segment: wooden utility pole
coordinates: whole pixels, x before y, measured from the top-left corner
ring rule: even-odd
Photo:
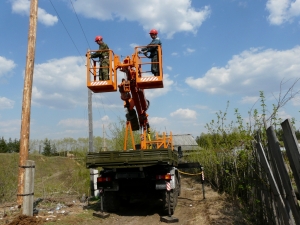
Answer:
[[[23,200],[24,192],[25,163],[28,158],[29,146],[30,122],[31,97],[32,93],[32,86],[34,66],[35,53],[36,37],[37,17],[38,5],[38,0],[31,0],[30,9],[29,26],[28,41],[28,45],[26,59],[25,77],[24,84],[23,94],[22,111],[21,122],[20,141],[19,166],[18,185],[17,205],[21,208]]]

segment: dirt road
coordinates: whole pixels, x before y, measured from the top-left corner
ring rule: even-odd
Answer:
[[[149,200],[142,201],[132,201],[127,207],[123,207],[119,212],[115,214],[111,213],[109,217],[105,219],[92,216],[94,211],[99,209],[99,202],[92,202],[88,204],[82,204],[77,201],[72,203],[64,202],[63,207],[59,210],[43,209],[41,208],[37,216],[28,218],[24,217],[19,219],[17,214],[8,215],[4,217],[0,215],[0,224],[6,224],[31,225],[44,224],[48,225],[52,224],[61,225],[71,224],[78,225],[97,225],[101,224],[106,225],[144,225],[167,224],[160,221],[160,214],[157,208],[161,208],[160,202]],[[224,195],[220,195],[214,191],[207,185],[205,187],[205,199],[203,199],[202,184],[189,177],[182,177],[182,190],[175,212],[173,216],[179,219],[179,222],[174,224],[189,225],[207,225],[218,224],[227,225],[232,224],[236,225],[249,224],[240,211],[234,204],[229,202]]]

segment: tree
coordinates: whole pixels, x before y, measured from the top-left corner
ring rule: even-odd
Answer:
[[[56,145],[54,144],[52,144],[51,151],[51,155],[56,156],[58,156],[59,155],[57,151]]]
[[[114,123],[110,124],[109,128],[111,135],[111,139],[113,143],[112,148],[114,150],[124,150],[124,142],[126,126],[126,121],[119,119],[119,123]],[[133,134],[135,144],[140,144],[140,134],[138,131],[134,131]],[[128,134],[128,140],[126,149],[130,149],[134,147],[133,146],[131,140],[129,132]]]
[[[7,151],[7,146],[6,142],[3,137],[0,139],[0,153],[6,153]]]
[[[51,156],[52,155],[52,151],[51,147],[50,140],[48,140],[47,137],[44,141],[43,154],[43,155],[47,156]]]
[[[9,138],[9,140],[7,144],[7,151],[11,153],[14,152],[19,152],[20,150],[20,141],[16,139],[15,138],[13,142],[11,138]]]

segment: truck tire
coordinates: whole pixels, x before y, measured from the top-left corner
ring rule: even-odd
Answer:
[[[180,196],[181,189],[179,181],[177,176],[175,174],[175,186],[176,184],[175,188],[176,192],[175,190],[176,194],[175,201],[175,207],[177,206],[178,198],[179,194]],[[175,212],[175,208],[174,209]]]
[[[163,201],[164,205],[163,206],[163,213],[166,215],[170,214],[169,213],[169,201],[170,203],[170,212],[172,216],[174,214],[177,203],[179,191],[179,185],[177,177],[175,175],[175,188],[173,190],[169,191],[164,191],[163,196]],[[170,194],[170,199],[169,196],[169,192]]]
[[[103,200],[103,205],[104,211],[109,212],[115,212],[119,210],[120,206],[120,202],[118,198],[117,193],[113,191],[107,191],[104,193]]]
[[[182,195],[181,194],[181,180],[180,175],[177,180],[178,182],[178,196]]]

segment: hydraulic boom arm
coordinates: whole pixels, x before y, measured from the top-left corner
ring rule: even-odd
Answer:
[[[145,62],[148,57],[145,55],[139,56],[139,49],[143,48],[144,46],[135,47],[135,51],[131,57],[127,56],[121,62],[119,56],[114,54],[110,49],[109,51],[109,67],[109,80],[105,81],[97,81],[97,72],[106,67],[97,66],[97,62],[90,58],[91,53],[96,51],[88,51],[87,56],[87,86],[93,91],[97,93],[111,91],[116,91],[118,86],[121,98],[124,102],[124,106],[127,110],[126,119],[127,119],[126,126],[126,134],[124,148],[126,151],[127,135],[127,130],[130,130],[132,139],[133,141],[132,131],[141,130],[141,149],[149,149],[154,146],[161,148],[166,148],[170,147],[173,148],[172,143],[172,134],[168,138],[164,133],[162,138],[156,137],[156,141],[152,141],[150,135],[150,127],[148,119],[147,109],[149,108],[149,102],[145,96],[144,89],[163,88],[163,81],[162,58],[161,46],[157,44],[158,56],[158,62]],[[150,68],[153,63],[158,64],[159,72],[158,76],[153,76],[150,72]],[[116,86],[117,78],[117,70],[119,70],[125,74],[125,78],[123,78],[120,84]],[[135,144],[132,148],[135,149]]]

